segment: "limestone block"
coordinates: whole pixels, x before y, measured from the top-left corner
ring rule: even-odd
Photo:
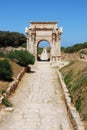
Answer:
[[[0,93],[0,104],[1,104],[4,97],[4,95],[3,97]]]
[[[9,111],[10,112],[14,110],[14,107],[7,107],[3,110],[5,111]]]

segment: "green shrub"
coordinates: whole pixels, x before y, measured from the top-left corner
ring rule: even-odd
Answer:
[[[11,59],[15,59],[19,65],[26,67],[27,66],[30,64],[34,64],[35,60],[35,57],[30,53],[26,50],[20,50],[18,51],[17,49],[16,51],[12,51],[8,53],[8,57]]]
[[[11,80],[13,75],[12,68],[8,60],[6,59],[2,60],[0,62],[0,80]]]
[[[12,103],[6,98],[3,98],[2,103],[7,107],[13,107]]]
[[[4,52],[0,52],[0,58],[6,57],[5,56]]]
[[[7,58],[11,59],[15,59],[16,55],[16,53],[12,50],[6,54]]]

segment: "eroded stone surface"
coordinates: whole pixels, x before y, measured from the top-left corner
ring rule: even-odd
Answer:
[[[0,122],[0,130],[42,130],[72,130],[70,122],[67,115],[66,108],[64,102],[62,93],[60,85],[58,81],[58,77],[55,70],[51,68],[50,67],[49,63],[41,63],[39,62],[36,68],[30,74],[28,73],[25,74],[22,80],[19,84],[19,86],[16,91],[14,95],[11,98],[12,101],[14,105],[14,111],[10,113],[9,112],[5,114]]]
[[[45,41],[44,40],[48,42],[50,46],[50,58],[51,62],[56,62],[61,61],[61,44],[60,46],[61,39],[61,35],[63,32],[62,27],[58,28],[58,23],[56,22],[30,22],[30,24],[29,28],[25,28],[25,32],[27,35],[27,50],[35,56],[35,60],[37,61],[38,60],[37,57],[38,53],[37,49],[38,45],[41,41]]]

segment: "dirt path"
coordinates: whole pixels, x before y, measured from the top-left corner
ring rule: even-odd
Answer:
[[[11,98],[12,101],[14,105],[14,111],[10,113],[6,113],[6,118],[4,115],[4,117],[0,123],[0,130],[72,130],[71,125],[67,116],[66,108],[63,99],[63,97],[61,89],[56,72],[54,69],[50,68],[49,63],[38,63],[38,65],[32,73],[26,73],[23,78],[18,87],[15,93]]]

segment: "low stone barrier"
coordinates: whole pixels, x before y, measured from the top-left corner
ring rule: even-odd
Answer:
[[[17,87],[19,82],[23,76],[27,69],[28,68],[23,68],[14,80],[14,81],[10,83],[6,91],[7,95],[10,95],[12,91],[13,92],[14,92],[16,88]]]
[[[27,68],[23,68],[14,80],[14,81],[11,82],[8,87],[6,91],[6,93],[0,94],[0,105],[2,102],[3,98],[8,97],[10,95],[12,94],[10,93],[13,93],[18,85],[19,81],[20,81],[24,74],[27,70]]]
[[[61,85],[64,95],[65,102],[68,114],[71,122],[74,129],[75,130],[85,130],[83,122],[82,122],[79,114],[74,106],[72,106],[71,99],[67,88],[65,82],[64,84],[64,79],[63,81],[62,76],[58,69],[55,70],[57,71],[60,81]]]

